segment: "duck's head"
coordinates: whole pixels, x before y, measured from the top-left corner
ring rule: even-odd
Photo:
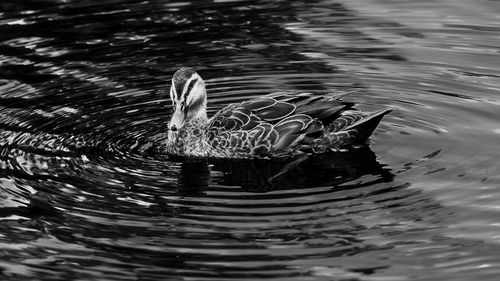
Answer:
[[[176,132],[181,129],[194,118],[202,118],[206,119],[206,109],[207,99],[205,85],[203,80],[193,68],[182,67],[173,74],[170,92],[170,97],[173,105],[174,111],[168,126],[171,132]]]

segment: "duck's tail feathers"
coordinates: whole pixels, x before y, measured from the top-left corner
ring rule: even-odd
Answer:
[[[354,131],[356,132],[354,140],[352,141],[352,145],[361,145],[365,144],[384,116],[392,111],[390,108],[368,114],[361,119],[343,129],[343,130],[348,131]]]

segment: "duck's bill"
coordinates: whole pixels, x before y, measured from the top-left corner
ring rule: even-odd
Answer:
[[[175,131],[180,129],[184,125],[185,119],[185,115],[180,108],[177,108],[172,116],[170,121],[169,124],[169,128],[171,131]]]

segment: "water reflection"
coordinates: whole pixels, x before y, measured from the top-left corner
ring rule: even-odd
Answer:
[[[216,161],[212,169],[223,174],[219,180],[221,184],[228,185],[240,185],[246,190],[254,192],[263,192],[282,189],[289,189],[331,185],[336,186],[344,182],[350,181],[368,174],[378,176],[384,181],[390,182],[392,179],[390,172],[377,162],[375,154],[367,147],[347,153],[330,153],[319,155],[304,156],[297,159],[289,160],[272,160]]]

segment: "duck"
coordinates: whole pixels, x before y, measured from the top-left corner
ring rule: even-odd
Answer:
[[[181,67],[173,75],[171,81],[170,96],[173,112],[168,123],[167,139],[163,144],[163,152],[173,156],[190,157],[247,159],[256,158],[262,159],[283,158],[324,153],[331,151],[348,151],[368,144],[368,140],[384,116],[390,112],[392,108],[385,108],[375,112],[366,113],[354,108],[354,103],[343,102],[343,97],[350,93],[330,94],[321,96],[311,93],[278,92],[265,95],[237,103],[230,104],[221,109],[209,118],[207,114],[207,91],[204,81],[193,67]]]

